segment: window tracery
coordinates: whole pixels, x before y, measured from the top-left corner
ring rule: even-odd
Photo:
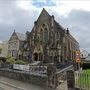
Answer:
[[[48,35],[49,37],[48,33],[49,35],[48,30],[48,25],[46,24],[42,24],[39,31],[40,39],[41,42],[46,43],[48,40]]]

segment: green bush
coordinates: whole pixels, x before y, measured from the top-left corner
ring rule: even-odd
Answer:
[[[16,62],[15,60],[15,64],[25,64],[27,63],[21,60],[17,60]]]
[[[84,70],[85,69],[90,69],[90,62],[84,62],[82,66]]]
[[[9,62],[11,64],[15,64],[15,59],[12,57],[7,57],[7,62]]]
[[[8,56],[7,58],[7,62],[9,62],[11,64],[25,64],[27,63],[21,60],[15,60],[15,58]]]
[[[0,55],[2,52],[2,48],[0,48]]]

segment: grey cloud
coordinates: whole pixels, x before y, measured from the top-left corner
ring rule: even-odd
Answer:
[[[28,31],[32,31],[31,30],[33,26],[33,22],[38,18],[39,14],[38,11],[39,13],[38,9],[34,11],[24,10],[19,7],[17,7],[17,3],[16,0],[0,0],[0,40],[8,40],[10,36],[14,30],[15,28],[16,30],[16,31],[24,33],[28,30]],[[52,10],[48,9],[48,11],[49,13],[54,15],[56,20],[57,21],[65,28],[69,27],[71,34],[77,39],[80,44],[81,49],[82,48],[84,48],[89,51],[90,51],[90,39],[89,41],[90,35],[90,29],[89,31],[90,25],[90,13],[89,11],[77,10],[72,10],[67,17],[60,15]]]
[[[69,27],[71,34],[77,39],[80,44],[80,48],[83,48],[90,52],[90,29],[89,31],[90,27],[90,12],[89,11],[79,10],[72,10],[67,17],[61,16],[62,17],[58,16],[57,18],[58,22],[64,26],[65,27]]]
[[[4,0],[0,0],[0,40],[8,40],[14,30],[14,29],[19,32],[24,33],[28,30],[30,31],[33,25],[33,23],[38,14],[37,12],[32,11],[28,11],[21,9],[23,8],[17,7],[17,1],[15,0],[6,0],[8,1]]]
[[[89,31],[90,27],[90,11],[78,10],[72,10],[68,15],[64,16],[65,15],[60,15],[59,13],[51,11],[51,12],[55,17],[56,21],[58,21],[60,25],[61,25],[65,28],[67,28],[68,27],[70,31],[71,34],[75,37],[78,42],[79,42],[80,46],[81,49],[85,49],[90,52],[90,29]]]

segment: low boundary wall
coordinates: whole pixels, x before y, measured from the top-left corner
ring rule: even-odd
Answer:
[[[26,82],[38,85],[47,85],[47,77],[44,76],[44,77],[39,76],[35,75],[31,75],[28,73],[23,72],[14,70],[6,69],[0,69],[0,75],[3,76],[13,79],[14,79]]]

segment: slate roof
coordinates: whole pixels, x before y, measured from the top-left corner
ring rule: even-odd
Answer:
[[[15,32],[15,29],[9,40],[10,41],[14,35],[15,36],[16,36],[18,40],[23,41],[26,39],[26,34],[18,33],[20,32]]]
[[[44,17],[49,17],[49,19],[52,17],[44,8],[43,9],[40,14],[37,20],[37,24],[38,24],[40,19]],[[60,30],[60,29],[64,31],[65,30],[64,27],[62,27],[54,18],[54,27],[52,27],[56,30]],[[70,34],[68,36],[74,40],[76,42],[78,43],[76,44],[79,44],[77,40]],[[32,34],[33,30],[33,28],[31,31]],[[61,33],[63,33],[62,31]]]
[[[24,39],[25,41],[26,35],[21,33],[15,32],[19,40],[23,41]]]
[[[86,61],[90,61],[90,56],[89,56],[85,58]]]

